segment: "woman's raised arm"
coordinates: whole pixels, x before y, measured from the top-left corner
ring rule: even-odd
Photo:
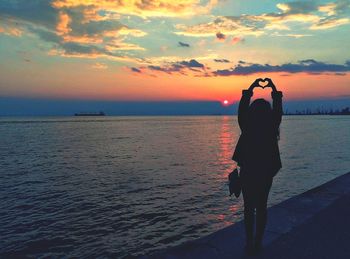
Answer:
[[[247,115],[249,108],[250,100],[253,94],[253,90],[255,87],[259,87],[259,82],[264,80],[260,79],[262,78],[259,78],[255,80],[247,90],[242,90],[242,97],[241,97],[238,109],[238,122],[241,129],[242,132],[245,128]]]
[[[265,78],[266,81],[268,81],[268,86],[272,88],[271,96],[273,100],[273,106],[272,104],[273,111],[273,115],[275,123],[277,127],[280,125],[282,119],[283,111],[282,102],[282,98],[283,96],[282,91],[278,91],[276,87],[270,78]]]

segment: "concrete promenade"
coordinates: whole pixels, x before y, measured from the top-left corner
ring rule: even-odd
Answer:
[[[245,238],[243,220],[237,223],[207,236],[193,241],[188,242],[176,247],[159,251],[150,257],[142,257],[145,258],[163,258],[167,259],[188,258],[194,259],[217,258],[223,259],[228,258],[256,258],[281,259],[304,258],[327,259],[350,258],[350,172],[324,184],[269,208],[268,221],[264,239],[264,248],[261,254],[257,256],[249,256],[245,255],[243,250]]]

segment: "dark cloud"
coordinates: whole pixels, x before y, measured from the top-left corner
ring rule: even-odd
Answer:
[[[180,64],[187,67],[203,68],[204,68],[204,65],[193,59],[189,60],[191,61],[182,61],[178,64]]]
[[[278,12],[268,13],[260,15],[248,15],[244,14],[239,16],[223,16],[221,19],[220,17],[215,20],[215,23],[219,24],[225,22],[225,19],[231,20],[238,25],[251,29],[253,31],[258,31],[266,26],[270,24],[274,21],[283,20],[292,16],[293,15],[307,15],[313,12],[318,11],[319,5],[314,1],[292,1],[294,2],[289,2],[277,5],[278,8],[282,8],[282,11]]]
[[[308,59],[302,60],[296,63],[287,63],[279,65],[261,64],[245,62],[246,61],[238,61],[238,64],[234,67],[226,69],[212,70],[208,67],[194,59],[187,61],[182,61],[170,63],[166,63],[163,65],[150,65],[146,67],[140,67],[143,68],[155,71],[159,71],[170,74],[177,73],[187,75],[187,72],[191,71],[195,72],[195,76],[203,77],[218,76],[247,75],[258,73],[276,73],[274,72],[284,73],[283,76],[287,76],[294,73],[306,73],[312,75],[331,74],[341,76],[350,72],[350,60],[345,62],[344,64],[333,64],[317,61],[313,59]],[[214,59],[215,62],[224,63],[229,63],[230,61],[226,59]]]
[[[158,71],[164,72],[170,74],[174,73],[178,73],[186,75],[186,71],[190,70],[196,72],[201,72],[205,69],[205,65],[201,63],[200,63],[194,59],[189,60],[191,61],[183,61],[175,62],[167,64],[161,66],[157,65],[151,65],[147,66],[148,69]]]
[[[82,36],[95,37],[99,37],[103,38],[106,32],[114,32],[114,33],[123,28],[128,28],[116,20],[106,20],[94,21],[96,20],[85,21],[85,18],[83,14],[84,9],[78,8],[74,8],[76,9],[67,10],[67,13],[71,19],[69,27],[70,26],[71,31],[70,34],[72,36]]]
[[[214,59],[215,62],[222,63],[229,63],[230,61],[226,59]]]
[[[339,0],[335,2],[335,6],[334,9],[336,12],[337,13],[344,14],[348,14],[348,12],[350,8],[350,1],[348,0]]]
[[[32,27],[28,27],[28,30],[37,35],[43,40],[52,43],[55,50],[61,50],[63,55],[79,56],[84,55],[87,57],[93,55],[104,55],[112,57],[122,57],[122,55],[114,53],[101,46],[90,44],[84,44],[72,42],[64,42],[60,36],[53,32],[43,29],[34,27],[30,26]]]
[[[178,42],[178,45],[181,47],[190,47],[190,44],[182,42]]]
[[[35,27],[29,25],[28,30],[31,32],[35,34],[40,38],[45,41],[53,43],[59,43],[62,41],[61,37],[57,35],[57,34],[53,32],[48,30]]]
[[[148,67],[149,69],[163,71],[161,67],[160,66],[150,65]]]
[[[13,21],[20,23],[29,23],[33,25],[38,25],[47,29],[55,31],[59,18],[59,14],[62,10],[54,8],[50,2],[46,0],[15,0],[17,1],[9,0],[0,0],[0,18],[7,20],[11,19]],[[84,15],[84,11],[88,10],[88,7],[74,7],[76,8],[64,9],[64,13],[68,15],[70,19],[69,26],[73,35],[100,35],[107,31],[114,31],[123,28],[128,28],[116,20],[105,20],[95,21],[93,20],[87,21]]]
[[[305,59],[307,60],[302,60],[297,63],[286,63],[281,65],[257,64],[251,63],[247,63],[243,61],[239,61],[238,65],[232,68],[214,71],[212,75],[217,76],[243,75],[258,73],[280,72],[291,73],[300,73],[304,72],[310,74],[337,73],[335,74],[350,72],[350,61],[347,61],[344,65],[334,64],[330,64],[322,62],[317,61],[312,59]]]
[[[225,40],[226,38],[225,34],[221,33],[222,32],[217,32],[216,34],[216,38],[220,40]]]
[[[284,4],[287,6],[289,7],[282,13],[287,14],[306,14],[315,11],[317,11],[319,6],[317,2],[315,1],[294,1],[292,2],[288,2]],[[274,14],[279,16],[284,15],[282,14]],[[269,14],[272,15],[274,15],[273,14]]]
[[[71,42],[67,42],[69,43],[62,43],[61,45],[62,49],[64,49],[66,54],[72,55],[77,54],[105,54],[107,55],[112,53],[108,53],[105,49],[92,45],[88,45]]]
[[[131,67],[130,69],[132,72],[141,73],[141,70],[135,67]]]
[[[162,66],[150,65],[146,67],[151,70],[159,71],[170,74],[174,72],[180,72],[181,69],[176,65],[174,64],[172,65],[164,66]]]

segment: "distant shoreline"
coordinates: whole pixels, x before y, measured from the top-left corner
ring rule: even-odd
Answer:
[[[292,113],[286,112],[284,115],[321,115],[350,115],[350,108],[348,107],[347,107],[340,110],[334,110],[336,111],[330,110],[321,110],[319,109],[315,112],[311,112],[309,109],[300,111],[296,110],[296,111]]]

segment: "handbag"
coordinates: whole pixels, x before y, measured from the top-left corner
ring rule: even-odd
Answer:
[[[234,192],[235,197],[238,198],[241,192],[241,180],[239,174],[239,172],[237,168],[235,168],[228,176],[229,185],[229,189],[230,197]]]

